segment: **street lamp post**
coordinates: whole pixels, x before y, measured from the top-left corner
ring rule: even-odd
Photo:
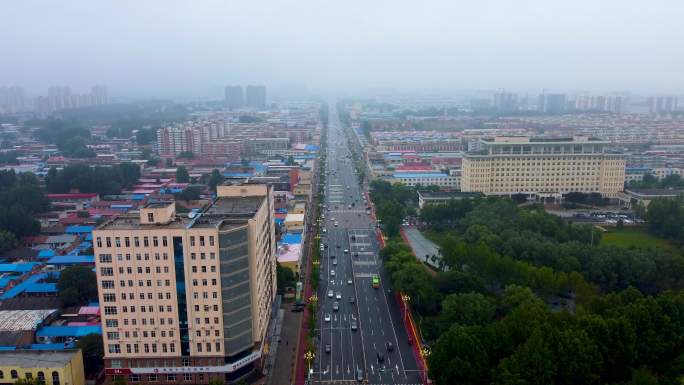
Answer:
[[[407,311],[408,313],[407,303],[411,300],[410,296],[406,295],[407,294],[402,294],[401,298],[402,298],[403,305],[404,311],[404,319],[405,325],[407,322]]]
[[[311,351],[310,350],[306,352],[304,356],[305,358],[308,362],[308,376],[310,380],[310,378],[312,374],[311,361],[315,358],[315,354]]]

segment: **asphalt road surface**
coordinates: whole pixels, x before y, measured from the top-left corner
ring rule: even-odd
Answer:
[[[317,354],[314,360],[312,382],[318,384],[349,384],[359,382],[374,384],[420,384],[421,380],[404,325],[401,313],[379,259],[376,224],[367,212],[351,155],[334,103],[330,102],[327,157],[325,196],[323,212],[325,216],[323,227],[327,230],[321,236],[321,243],[325,245],[321,255],[320,282],[317,294],[319,307],[317,316],[318,340]],[[372,277],[376,273],[380,278],[380,288],[372,288]],[[388,343],[393,346],[388,352]]]

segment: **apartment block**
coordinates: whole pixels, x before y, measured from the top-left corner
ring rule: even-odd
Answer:
[[[168,156],[177,155],[183,152],[191,152],[197,154],[201,153],[202,137],[200,129],[189,127],[168,127],[157,130],[157,145],[159,154],[163,156]]]
[[[245,102],[246,106],[251,108],[262,109],[266,107],[266,87],[262,85],[247,85],[245,91]]]
[[[599,193],[606,197],[615,198],[618,192],[622,191],[625,178],[625,158],[623,154],[607,152],[609,142],[590,137],[554,138],[511,137],[482,138],[481,151],[464,155],[462,166],[461,190],[465,192],[479,192],[496,195],[527,194],[543,197],[559,197],[568,192]]]
[[[271,317],[271,307],[276,293],[275,254],[276,250],[273,217],[273,192],[267,185],[218,186],[217,197],[203,212],[190,217],[176,214],[174,202],[148,204],[136,214],[118,217],[100,226],[93,233],[103,332],[106,372],[110,381],[116,376],[123,376],[128,383],[205,384],[212,380],[232,381],[253,370],[260,359]]]

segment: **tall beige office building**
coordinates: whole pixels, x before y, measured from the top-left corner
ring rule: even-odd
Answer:
[[[110,381],[116,376],[123,376],[128,383],[207,384],[210,380],[231,381],[252,370],[261,357],[276,292],[275,249],[272,190],[268,185],[219,186],[216,199],[207,209],[193,217],[176,214],[174,203],[152,203],[141,209],[139,214],[119,217],[101,225],[93,233],[99,295],[102,317],[106,372]]]
[[[466,154],[463,159],[462,167],[461,190],[467,192],[481,192],[485,194],[498,195],[526,194],[538,196],[559,198],[568,192],[599,193],[604,197],[613,198],[624,188],[625,159],[624,155],[607,151],[609,142],[589,137],[555,138],[506,137],[481,139],[480,151]]]

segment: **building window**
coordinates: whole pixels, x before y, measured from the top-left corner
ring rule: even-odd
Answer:
[[[0,370],[0,379],[4,378],[4,372]]]
[[[148,222],[154,222],[154,215],[153,213],[149,213],[147,214],[148,220]]]
[[[45,375],[43,371],[39,371],[37,374],[37,379],[38,383],[40,383],[44,384],[45,382]]]
[[[192,379],[192,375],[189,373],[184,373],[183,376],[183,380],[186,381],[191,381]]]
[[[99,258],[101,263],[111,263],[112,261],[112,255],[110,254],[100,254]]]
[[[11,370],[11,378],[13,379],[17,379],[18,377],[17,371],[15,370]]]
[[[116,354],[121,353],[120,346],[119,344],[109,344],[108,347],[108,351],[109,353]]]
[[[172,381],[176,381],[176,375],[174,374],[167,374],[167,381],[172,382]]]
[[[52,381],[53,385],[60,385],[60,379],[59,374],[57,371],[53,371],[52,374]]]

